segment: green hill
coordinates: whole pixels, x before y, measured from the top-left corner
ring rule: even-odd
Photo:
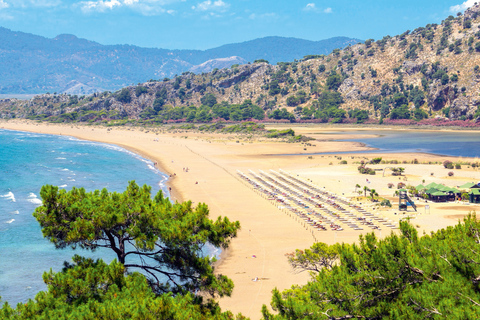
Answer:
[[[214,119],[222,119],[235,121],[270,118],[277,120],[314,122],[359,122],[477,126],[480,115],[480,16],[480,5],[475,5],[462,15],[448,17],[439,24],[429,24],[393,37],[387,36],[379,40],[368,39],[363,43],[336,49],[328,55],[311,54],[290,62],[279,62],[274,66],[261,59],[250,64],[238,65],[199,74],[185,72],[171,79],[155,80],[133,86],[126,87],[116,92],[106,92],[89,96],[43,95],[26,102],[12,100],[0,102],[0,116],[4,118],[19,117],[57,121],[111,121],[140,120],[155,123],[162,123],[170,121],[208,122]]]

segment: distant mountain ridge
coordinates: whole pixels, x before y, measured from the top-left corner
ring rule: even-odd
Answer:
[[[343,37],[339,37],[318,41],[311,41],[293,38],[269,37],[228,45],[206,50],[174,50],[151,48],[145,48],[129,45],[104,45],[68,34],[62,34],[52,39],[27,33],[13,31],[0,27],[0,93],[7,94],[59,92],[67,92],[73,94],[86,94],[106,90],[116,90],[124,86],[153,79],[161,79],[188,71],[197,72],[208,72],[216,68],[222,68],[253,61],[259,59],[265,59],[274,64],[280,61],[290,61],[311,54],[327,54],[335,49],[360,42],[360,40]]]
[[[0,100],[0,118],[25,118],[64,122],[125,123],[138,120],[151,124],[179,122],[203,123],[215,120],[238,121],[252,119],[261,120],[265,117],[280,121],[368,123],[412,125],[479,127],[480,120],[480,4],[476,4],[462,14],[447,17],[439,24],[428,24],[392,37],[388,35],[378,40],[368,39],[363,43],[334,50],[328,55],[310,55],[299,60],[274,64],[268,64],[262,61],[222,68],[220,63],[232,63],[234,59],[212,59],[202,65],[203,69],[214,68],[211,72],[186,72],[171,79],[155,80],[128,86],[116,92],[105,92],[88,96],[60,94],[43,94],[26,101],[11,99]],[[81,86],[79,82],[69,82],[72,91]],[[189,64],[177,54],[176,60]]]
[[[334,37],[329,39],[317,41],[313,41],[289,37],[269,36],[239,43],[229,44],[203,51],[196,51],[196,56],[188,56],[188,52],[177,51],[182,58],[190,63],[197,64],[210,59],[215,58],[229,57],[236,55],[250,62],[259,59],[264,59],[268,61],[272,64],[279,62],[288,62],[302,58],[306,55],[315,54],[319,55],[322,54],[327,55],[337,48],[343,48],[349,45],[353,45],[363,41],[346,37]]]

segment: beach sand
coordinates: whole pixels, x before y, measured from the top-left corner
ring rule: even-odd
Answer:
[[[347,164],[340,164],[339,155],[305,155],[301,153],[363,151],[365,147],[357,143],[331,141],[339,136],[330,134],[339,129],[316,126],[303,126],[287,125],[297,132],[317,138],[308,145],[252,138],[246,135],[238,136],[226,134],[178,131],[166,132],[160,129],[124,128],[36,123],[22,120],[0,121],[0,128],[33,132],[74,136],[81,139],[99,141],[122,146],[156,162],[160,170],[171,175],[172,198],[177,201],[192,200],[195,204],[201,202],[208,204],[211,217],[226,216],[231,220],[239,220],[242,228],[216,266],[217,272],[228,276],[234,281],[235,287],[232,296],[219,299],[222,309],[244,314],[254,319],[261,318],[261,308],[264,303],[270,308],[271,292],[274,287],[282,290],[297,284],[304,284],[310,279],[307,273],[295,273],[288,264],[285,254],[312,246],[315,240],[332,244],[336,242],[355,242],[363,231],[316,231],[300,220],[278,208],[276,204],[262,197],[237,175],[237,171],[284,170],[303,179],[308,179],[320,187],[346,197],[353,197],[359,203],[373,211],[380,211],[383,216],[396,222],[407,216],[412,216],[412,222],[420,232],[429,232],[454,224],[470,211],[479,209],[478,205],[459,203],[437,204],[418,201],[418,213],[409,212],[405,215],[395,208],[396,199],[393,194],[399,181],[416,186],[421,183],[442,182],[449,186],[456,186],[467,182],[480,181],[480,171],[470,168],[454,170],[454,177],[448,177],[449,170],[438,164],[405,164],[393,165],[405,167],[405,176],[395,178],[387,168],[384,175],[382,170],[392,165],[368,165],[378,170],[376,175],[370,176],[360,175],[357,170],[358,162],[375,157],[411,162],[415,157],[420,162],[440,162],[446,159],[455,160],[455,158],[423,154],[341,154],[342,160],[347,160]],[[354,192],[356,184],[374,189],[382,196],[389,198],[394,206],[390,209],[375,208],[372,202]],[[385,228],[375,232],[380,238],[390,234],[391,230]],[[352,136],[342,128],[344,140]],[[395,183],[394,189],[387,188],[388,183]],[[365,136],[371,136],[366,129]],[[290,157],[284,154],[297,154]],[[428,211],[424,205],[430,206]]]

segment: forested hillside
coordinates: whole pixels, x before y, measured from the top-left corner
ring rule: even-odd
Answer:
[[[447,17],[440,25],[430,24],[392,37],[388,35],[378,40],[368,39],[364,43],[334,50],[330,55],[306,55],[303,59],[271,65],[265,59],[260,59],[251,64],[237,65],[200,74],[186,72],[171,79],[162,79],[127,87],[117,92],[106,92],[89,96],[47,95],[39,96],[27,102],[14,100],[3,101],[0,105],[0,116],[4,118],[17,117],[55,121],[99,121],[108,122],[132,119],[158,123],[173,121],[208,122],[214,119],[222,119],[235,121],[271,118],[276,120],[318,122],[394,122],[406,124],[418,122],[432,124],[431,118],[442,124],[445,119],[456,120],[458,125],[473,126],[480,115],[480,98],[478,94],[480,87],[480,6],[476,5],[462,14]]]

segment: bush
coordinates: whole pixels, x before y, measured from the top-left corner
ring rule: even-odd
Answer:
[[[453,171],[449,171],[451,172],[448,172],[448,175],[449,177],[454,176],[454,172]]]
[[[461,169],[461,164],[460,163],[456,163],[455,165],[455,169]]]
[[[135,93],[137,97],[138,97],[145,93],[148,93],[148,89],[146,87],[142,86],[137,86],[135,89]]]
[[[393,188],[394,184],[392,183],[388,183],[387,185],[389,189]]]
[[[202,97],[201,100],[202,105],[205,105],[211,108],[212,107],[217,103],[217,100],[215,96],[211,93],[208,93]]]
[[[131,96],[129,91],[127,88],[123,88],[117,95],[116,98],[119,102],[128,103],[131,101]]]
[[[376,174],[375,170],[371,169],[372,168],[365,167],[361,165],[357,168],[360,173],[363,174],[367,174],[374,175]]]
[[[397,185],[397,189],[400,189],[405,188],[406,184],[402,182],[399,182]]]
[[[347,161],[346,160],[342,160],[341,162],[340,160],[340,164],[347,164]]]
[[[396,168],[397,167],[393,167],[391,168],[392,172],[392,175],[395,176],[401,176],[405,169],[405,168],[400,167]]]
[[[451,161],[447,160],[446,159],[443,163],[444,168],[451,169],[453,169],[453,163]]]
[[[278,130],[273,129],[268,131],[267,136],[269,138],[278,138],[288,136],[294,137],[295,135],[294,131],[292,129]]]
[[[392,207],[392,206],[391,202],[387,199],[385,199],[381,201],[380,205],[383,206]]]

